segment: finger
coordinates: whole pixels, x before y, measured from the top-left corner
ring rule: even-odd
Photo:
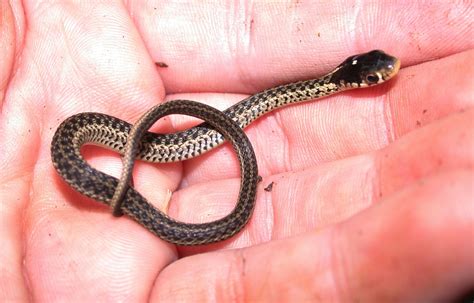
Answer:
[[[345,93],[319,101],[307,102],[288,106],[278,111],[266,115],[249,126],[246,131],[255,149],[259,166],[259,171],[262,176],[269,176],[285,172],[302,170],[324,163],[380,149],[412,131],[446,116],[473,106],[470,82],[474,74],[470,64],[474,55],[473,50],[438,60],[403,69],[396,78],[380,87]],[[232,154],[230,144],[195,159],[185,162],[185,178],[181,185],[190,185],[211,180],[219,180],[223,178],[238,177],[238,163]],[[200,94],[192,98],[217,106],[226,107],[241,95],[235,96],[226,102],[215,96]]]
[[[474,113],[473,109],[461,113],[452,115],[417,130],[379,151],[359,156],[331,162],[296,172],[288,172],[265,178],[259,185],[255,210],[250,222],[244,231],[228,241],[212,246],[200,248],[181,248],[182,253],[187,254],[211,250],[217,247],[243,247],[299,234],[340,222],[375,204],[380,200],[423,178],[443,172],[461,169],[470,169],[474,164],[474,157],[471,151],[474,143],[474,134],[470,131]],[[230,178],[195,184],[180,190],[171,203],[170,212],[172,216],[186,222],[206,222],[222,217],[230,212],[236,203],[239,180]]]
[[[365,211],[344,222],[321,231],[314,231],[301,236],[272,242],[249,248],[203,254],[179,260],[165,269],[157,279],[151,298],[181,301],[190,298],[199,301],[264,301],[268,300],[289,301],[360,301],[429,302],[450,301],[467,291],[474,283],[474,264],[472,257],[474,246],[465,244],[471,242],[473,215],[470,197],[473,193],[472,170],[459,170],[440,174],[411,185],[385,198],[380,204]]]
[[[469,37],[472,8],[467,2],[454,4],[434,1],[429,4],[429,11],[424,5],[408,4],[404,1],[381,2],[333,1],[329,3],[322,1],[310,1],[289,4],[284,2],[271,3],[261,2],[244,5],[210,4],[168,3],[164,5],[134,3],[129,6],[135,21],[154,60],[166,62],[168,67],[160,70],[168,92],[213,91],[251,93],[276,85],[319,75],[338,63],[347,56],[377,48],[382,49],[401,57],[402,63],[406,66],[445,56],[471,48],[473,43]]]

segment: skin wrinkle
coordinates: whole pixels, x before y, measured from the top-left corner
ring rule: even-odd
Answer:
[[[254,6],[252,1],[246,3],[242,6],[237,4],[232,6],[230,10],[232,12],[231,17],[226,20],[233,20],[233,26],[229,25],[229,22],[226,23],[229,29],[235,29],[229,33],[227,37],[235,37],[235,39],[228,39],[230,47],[230,54],[233,58],[234,64],[236,68],[236,77],[243,86],[249,88],[249,91],[255,92],[259,88],[253,83],[257,83],[250,75],[248,65],[246,64],[247,58],[256,55],[251,51],[255,50],[255,19]],[[233,40],[234,46],[230,45]]]
[[[34,294],[34,290],[30,272],[28,267],[26,265],[26,260],[28,256],[28,249],[31,247],[27,244],[31,238],[31,234],[26,233],[28,221],[27,218],[28,211],[30,211],[31,205],[27,205],[27,207],[22,208],[22,210],[19,214],[20,218],[19,222],[21,222],[20,227],[20,232],[21,234],[20,239],[21,246],[22,244],[21,251],[21,273],[25,282],[25,286],[27,290],[28,297],[31,299],[35,297]],[[33,190],[31,186],[34,182],[34,175],[32,175],[27,178],[28,180],[25,182],[30,189],[29,197],[32,198],[31,191]]]
[[[363,199],[366,203],[367,207],[369,207],[374,204],[377,203],[378,199],[378,195],[376,195],[377,187],[378,182],[379,182],[378,178],[376,178],[377,174],[377,172],[375,172],[375,166],[373,161],[371,166],[369,170],[368,168],[363,175],[363,179],[364,181],[362,186],[364,189],[367,187],[365,186],[370,186],[370,191],[368,190],[364,190]]]
[[[384,134],[386,134],[386,138],[384,138],[384,142],[389,143],[393,142],[396,138],[396,136],[393,115],[393,109],[392,107],[394,106],[392,101],[393,93],[389,90],[386,95],[382,95],[381,101],[383,105],[384,128],[385,130]]]
[[[266,208],[271,210],[271,217],[270,215],[271,220],[266,220],[264,221],[269,223],[266,227],[266,231],[270,230],[269,237],[268,239],[262,239],[265,241],[270,241],[276,238],[275,235],[275,229],[276,223],[275,221],[277,217],[276,215],[277,209],[276,204],[275,206],[273,195],[274,195],[274,191],[273,190],[270,192],[264,191],[264,197]],[[268,216],[266,212],[266,218],[270,217]],[[261,181],[264,182],[265,180]],[[258,195],[257,198],[258,200]]]
[[[389,13],[391,8],[387,8],[387,4],[380,2],[376,2],[370,3],[366,2],[364,3],[369,3],[359,11],[358,19],[356,25],[356,29],[358,29],[358,34],[356,39],[361,39],[359,45],[362,47],[368,47],[373,46],[373,38],[379,31],[380,33],[380,28],[385,28],[390,29],[392,24],[397,20],[390,20],[390,17],[397,14]],[[385,41],[382,40],[381,43],[383,45]],[[373,24],[377,24],[377,27],[373,26]]]
[[[345,27],[343,33],[349,36],[343,41],[353,41],[357,49],[364,49],[365,45],[365,42],[361,46],[361,41],[365,41],[359,36],[363,31],[358,31],[358,24],[361,17],[361,11],[365,11],[361,7],[364,0],[356,0],[351,4],[351,9],[347,11],[344,17]],[[350,12],[350,17],[348,13],[348,12]],[[352,45],[347,46],[351,47]]]
[[[15,213],[15,223],[19,222],[19,224],[14,224],[20,228],[14,230],[16,237],[20,240],[15,243],[18,244],[19,248],[21,254],[15,258],[15,261],[18,261],[18,264],[21,270],[21,273],[25,286],[28,295],[30,289],[25,270],[24,262],[26,247],[24,238],[25,238],[24,228],[25,224],[24,215],[24,207],[21,212]],[[0,193],[5,192],[11,189],[14,190],[16,182],[26,183],[24,184],[29,185],[31,181],[31,174],[26,174],[13,178],[11,178],[5,182],[2,180],[3,185],[0,182]],[[2,205],[0,206],[1,214],[4,215],[6,211],[10,211],[10,207],[18,202],[25,206],[24,200],[25,202],[26,198],[22,196],[18,197],[18,194],[15,199],[13,199],[6,201],[2,201]],[[1,268],[2,271],[7,271],[3,274],[13,280],[16,276],[14,267],[10,264],[9,268]],[[10,247],[7,247],[8,251],[10,251]],[[6,221],[1,223],[8,223]]]
[[[25,28],[24,15],[23,13],[18,13],[18,11],[22,11],[23,8],[18,8],[22,5],[22,1],[16,1],[11,4],[9,0],[5,0],[1,5],[3,6],[5,1],[9,7],[6,11],[10,11],[14,25],[12,26],[13,42],[14,46],[12,52],[13,50],[13,59],[12,66],[10,72],[10,79],[12,79],[15,75],[19,65],[21,56],[24,48],[24,39],[25,37],[24,32]],[[9,83],[4,87],[9,87]],[[3,11],[3,7],[1,10]]]
[[[11,21],[13,18],[11,8],[9,3],[4,4],[3,1],[0,5],[0,32],[2,35],[2,42],[0,43],[2,54],[3,52],[3,58],[0,62],[2,65],[2,69],[0,72],[0,114],[2,111],[5,94],[5,90],[9,83],[12,76],[13,62],[14,52],[14,48],[11,48],[10,51],[6,48],[10,45],[15,44],[15,30],[13,26],[11,26],[12,22]]]
[[[272,135],[278,132],[278,137],[281,138],[279,141],[285,148],[283,164],[283,167],[279,166],[275,168],[275,164],[270,164],[264,166],[269,167],[267,175],[272,175],[278,172],[283,171],[288,171],[290,161],[287,156],[289,154],[288,149],[289,141],[288,136],[286,132],[285,123],[282,122],[281,110],[285,109],[279,109],[261,118],[257,121],[255,126],[258,130],[258,123],[262,123],[264,119],[268,121],[264,122],[271,125],[271,126],[276,125],[279,130],[272,130]],[[268,157],[264,157],[264,161],[268,161]]]
[[[268,224],[266,229],[270,231],[268,239],[263,239],[269,241],[276,239],[278,239],[278,234],[280,234],[279,230],[275,227],[281,226],[281,224],[276,220],[279,220],[279,216],[277,215],[278,211],[278,207],[275,203],[274,196],[274,189],[270,192],[264,191],[263,196],[264,194],[265,205],[270,206],[266,208],[271,210],[271,216],[270,220],[265,220],[265,222],[269,222],[269,226]],[[266,219],[268,219],[268,216],[266,216]],[[265,182],[265,180],[262,181]]]
[[[351,237],[364,238],[366,233],[370,234],[372,231],[365,231],[363,226],[357,230],[348,231],[344,221],[337,224],[331,229],[330,244],[331,251],[329,254],[331,257],[332,270],[329,272],[333,273],[334,279],[334,293],[339,295],[338,298],[340,302],[357,302],[361,300],[357,291],[361,289],[352,287],[354,283],[350,281],[351,271],[354,267],[354,265],[350,265],[361,261],[354,260],[352,250],[346,248],[351,247],[351,242],[355,240]],[[367,284],[362,285],[362,289],[374,287]]]
[[[375,157],[374,162],[373,169],[375,170],[375,174],[376,178],[374,178],[372,186],[372,201],[376,201],[383,196],[382,187],[382,165],[383,160],[382,155],[384,155],[388,152],[386,147],[381,150],[374,152]],[[390,96],[383,96],[383,101],[385,111],[384,112],[384,119],[386,132],[383,133],[388,134],[386,142],[390,143],[394,141],[396,136],[394,130],[392,110],[392,102],[390,102],[390,98],[393,94],[389,92]]]
[[[337,243],[337,241],[340,241],[340,232],[341,228],[339,223],[333,228],[324,230],[329,233],[326,238],[329,240],[328,247],[327,245],[328,253],[325,255],[329,256],[330,260],[329,259],[330,268],[329,272],[331,275],[330,283],[333,287],[332,294],[338,294],[338,298],[331,298],[335,301],[344,302],[339,298],[348,297],[344,295],[344,294],[347,289],[348,281],[345,268],[346,268],[345,258],[343,258],[344,254],[344,250],[338,249],[336,248],[340,247]]]
[[[373,170],[374,170],[376,178],[373,178],[372,191],[372,198],[371,196],[372,201],[378,201],[378,199],[380,199],[385,195],[382,191],[382,176],[381,172],[383,167],[383,157],[387,157],[386,156],[388,152],[387,149],[383,149],[378,152],[374,152]]]
[[[348,245],[343,246],[339,243],[335,244],[336,241],[342,241],[346,242],[344,238],[342,239],[341,235],[345,235],[342,231],[341,224],[338,224],[332,233],[332,235],[337,236],[329,243],[333,244],[330,246],[332,251],[331,255],[338,258],[331,258],[335,261],[330,263],[334,265],[333,266],[331,271],[335,277],[334,282],[335,293],[339,294],[339,298],[341,298],[341,302],[344,302],[346,300],[354,301],[358,301],[356,290],[353,294],[350,288],[351,282],[350,282],[348,269],[350,268],[351,251],[343,249],[343,247],[347,247]],[[363,233],[363,230],[357,230],[356,233],[358,234]]]
[[[242,277],[245,277],[246,275],[246,259],[244,253],[245,253],[243,249],[239,248],[235,250],[236,257],[237,255],[240,260],[241,261],[236,263],[241,265],[238,267],[241,269],[237,270],[240,272]]]
[[[28,173],[21,173],[22,170],[13,170],[18,173],[13,173],[7,174],[8,178],[2,179],[2,182],[12,181],[15,179],[27,177],[28,181],[27,184],[31,185],[33,175],[35,174],[30,171],[30,167],[34,171],[39,155],[40,147],[34,144],[32,145],[36,148],[31,148],[27,155],[34,155],[34,161],[28,161],[29,164],[23,163],[22,168]],[[29,137],[32,143],[39,141],[40,137],[37,133],[38,131],[38,127],[28,127],[27,130],[22,133],[17,132],[18,130],[23,123],[20,125],[10,126],[14,128],[18,136],[22,138]],[[19,118],[19,120],[25,121],[24,125],[28,125],[27,121],[31,123],[37,121],[37,119],[33,119],[37,116],[28,115],[28,117]],[[19,113],[14,110],[18,110],[18,108],[12,108],[9,106],[6,111],[5,114],[8,112],[12,113]]]
[[[246,260],[244,255],[245,253],[243,249],[237,249],[233,254],[232,262],[235,266],[229,266],[227,272],[226,277],[233,277],[230,279],[220,279],[224,283],[221,285],[232,285],[232,290],[231,294],[229,298],[233,303],[239,299],[237,298],[245,298],[246,294],[245,285],[246,287],[245,278],[246,274],[245,273]],[[226,286],[225,293],[228,294],[228,289]],[[228,281],[233,281],[229,284]]]
[[[291,159],[292,157],[289,147],[291,143],[290,137],[285,126],[285,123],[282,122],[281,110],[276,110],[278,111],[275,111],[274,115],[271,116],[276,123],[279,127],[280,131],[280,136],[282,139],[281,141],[285,148],[285,151],[283,157],[283,168],[279,167],[277,171],[292,171]]]

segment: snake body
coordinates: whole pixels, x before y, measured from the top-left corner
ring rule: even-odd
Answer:
[[[255,156],[252,148],[242,129],[266,113],[289,104],[312,100],[350,89],[373,86],[384,82],[393,77],[399,70],[400,64],[398,59],[378,50],[349,57],[331,72],[317,79],[301,81],[271,88],[251,96],[228,108],[222,113],[208,106],[185,100],[175,100],[154,107],[134,126],[135,134],[129,137],[132,126],[127,122],[105,114],[95,113],[81,113],[68,118],[58,127],[52,141],[51,148],[52,162],[59,175],[72,187],[79,192],[91,198],[109,205],[119,203],[120,211],[134,219],[162,239],[180,245],[194,245],[211,243],[227,239],[240,231],[250,218],[255,203],[256,187],[258,174]],[[230,214],[219,220],[200,224],[190,224],[176,221],[151,205],[132,187],[123,187],[119,200],[115,194],[119,180],[93,168],[85,161],[80,152],[80,148],[85,144],[100,145],[124,155],[127,145],[129,158],[124,161],[126,173],[130,176],[135,154],[138,159],[150,162],[176,162],[196,157],[222,144],[227,139],[232,143],[240,161],[242,178],[238,203]],[[188,130],[171,134],[157,134],[144,131],[158,118],[171,113],[178,113],[196,116],[206,121]]]

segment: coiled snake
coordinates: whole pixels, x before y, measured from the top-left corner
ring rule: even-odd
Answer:
[[[248,221],[254,208],[258,176],[255,155],[248,139],[242,129],[261,116],[273,110],[289,104],[312,100],[350,89],[373,86],[384,82],[393,77],[399,70],[400,64],[398,59],[378,50],[349,57],[331,72],[317,79],[296,82],[268,89],[247,98],[221,112],[209,106],[191,101],[177,100],[158,105],[148,111],[133,128],[129,123],[114,117],[98,113],[81,113],[68,118],[58,127],[52,140],[51,149],[52,162],[59,175],[72,187],[79,192],[91,198],[112,206],[115,214],[125,213],[163,240],[180,245],[195,245],[211,243],[226,239],[239,232]],[[237,153],[241,167],[241,186],[238,201],[233,211],[228,215],[218,220],[200,224],[187,224],[173,219],[151,205],[133,187],[128,186],[135,158],[150,162],[174,162],[192,158],[202,154],[223,143],[227,139],[232,143]],[[81,157],[80,149],[83,144],[100,145],[125,155],[123,160],[124,166],[121,181],[93,168]],[[207,121],[186,131],[170,134],[156,134],[145,131],[160,117],[175,113],[191,115]]]

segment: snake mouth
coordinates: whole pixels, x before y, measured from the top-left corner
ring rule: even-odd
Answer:
[[[384,81],[388,80],[392,78],[399,72],[401,64],[401,62],[398,58],[394,57],[391,57],[391,61],[393,61],[388,65],[387,66],[386,74],[384,78]]]

